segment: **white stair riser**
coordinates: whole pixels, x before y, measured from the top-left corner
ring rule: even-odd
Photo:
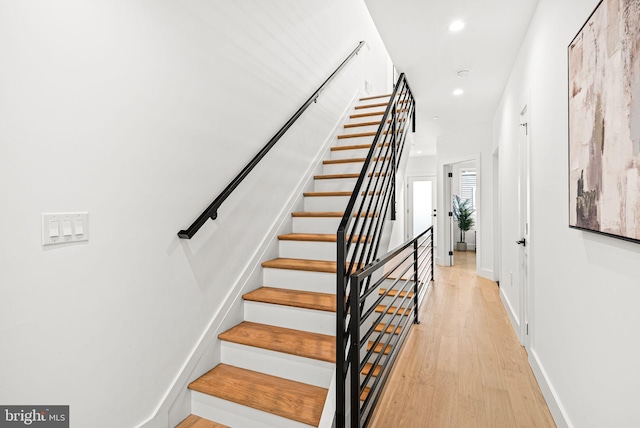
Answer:
[[[244,301],[244,316],[246,321],[311,332],[335,336],[336,332],[336,313],[332,312],[313,310],[258,302]]]
[[[293,217],[292,229],[294,233],[310,233],[331,234],[335,234],[341,221],[341,217]]]
[[[350,116],[371,113],[381,113],[374,116],[364,116],[368,118],[372,117],[376,119],[376,120],[380,120],[382,117],[387,106],[379,106],[377,107],[372,107],[360,108],[354,109]],[[375,103],[368,103],[369,104],[363,104],[357,107],[364,107],[370,105]],[[375,104],[379,104],[376,100]]]
[[[341,217],[293,217],[293,233],[309,233],[332,234],[336,233],[341,221]],[[369,222],[372,218],[368,218],[365,223],[364,230],[365,232],[369,226]],[[362,227],[362,220],[358,224],[356,233],[359,233]]]
[[[333,212],[344,211],[349,201],[350,196],[313,196],[313,197],[304,197],[304,210],[307,212]]]
[[[356,173],[360,173],[364,165],[364,161],[357,162],[353,162],[333,164],[323,164],[323,174],[341,174]]]
[[[369,147],[365,149],[339,150],[331,151],[330,158],[335,160],[342,159],[365,158],[367,157],[369,151]]]
[[[308,428],[312,426],[275,415],[215,397],[192,390],[192,414],[207,419],[232,427],[271,428],[275,427],[282,428]]]
[[[325,388],[329,388],[333,374],[334,364],[326,362],[278,352],[230,342],[223,341],[221,353],[222,363],[249,370],[260,372],[271,375]]]
[[[326,260],[335,261],[337,256],[337,246],[336,242],[324,242],[302,241],[297,241],[279,240],[279,256],[285,258],[298,258],[316,260]],[[355,243],[350,247],[349,256],[352,254],[355,244]],[[368,245],[364,245],[364,250],[369,251]]]
[[[319,192],[338,191],[353,191],[358,178],[337,178],[335,179],[318,179],[314,180],[314,190]]]
[[[333,146],[339,146],[337,147],[365,144],[370,144],[373,142],[374,136],[361,136],[363,137],[342,138],[338,138],[337,143]]]
[[[342,134],[351,134],[365,132],[377,132],[379,125],[369,125],[365,126],[359,126],[344,128]],[[358,120],[353,119],[351,124],[356,124],[366,122],[370,121]],[[378,117],[376,120],[377,121],[381,120]]]
[[[336,274],[332,273],[305,271],[286,269],[265,268],[263,271],[263,282],[265,286],[272,287],[326,293],[336,293]]]

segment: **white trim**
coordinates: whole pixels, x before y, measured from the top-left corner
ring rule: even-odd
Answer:
[[[511,305],[507,296],[503,292],[502,286],[500,287],[500,291],[499,295],[505,309],[520,343],[522,344],[523,342],[520,332],[521,332],[520,325],[520,321],[517,315],[514,311]]]
[[[556,391],[549,380],[547,374],[538,358],[536,351],[530,348],[528,360],[537,381],[553,418],[558,428],[573,428],[574,426],[571,422],[565,409],[562,405],[559,399]]]
[[[234,309],[242,302],[242,295],[252,290],[248,289],[256,282],[251,280],[262,272],[261,262],[276,256],[278,245],[277,236],[290,229],[291,219],[290,213],[303,204],[303,191],[312,187],[314,172],[322,167],[322,160],[328,157],[329,150],[337,138],[358,100],[362,95],[358,90],[341,115],[342,119],[336,125],[319,150],[316,157],[302,177],[299,183],[275,220],[271,229],[265,236],[251,259],[245,266],[238,280],[223,299],[223,303],[213,315],[207,327],[203,332],[177,375],[151,416],[137,427],[148,428],[166,427],[172,416],[171,410],[179,399],[190,400],[190,394],[180,394],[185,391],[189,382],[198,377],[202,373],[194,373],[204,358],[208,358],[210,369],[221,361],[220,346],[215,349],[215,353],[207,352],[217,341],[217,334],[229,323],[229,319],[236,313]]]
[[[484,254],[482,249],[483,233],[482,220],[483,216],[482,211],[482,173],[484,166],[481,161],[482,157],[480,152],[475,154],[458,157],[447,158],[439,161],[437,170],[443,181],[442,186],[438,185],[438,189],[442,188],[442,194],[438,195],[438,199],[437,212],[442,214],[436,217],[437,225],[443,233],[438,233],[437,254],[436,261],[443,266],[451,266],[448,250],[453,247],[448,225],[448,215],[450,204],[450,199],[454,193],[447,175],[450,167],[452,172],[454,164],[470,162],[475,162],[477,178],[476,189],[476,198],[477,202],[476,207],[476,254],[477,266],[476,273],[484,277],[481,272],[482,260]]]
[[[493,270],[484,268],[478,268],[477,271],[477,275],[490,280],[494,281],[494,274]]]
[[[336,391],[337,387],[336,380],[336,369],[334,364],[334,371],[330,386],[329,386],[327,395],[319,423],[318,428],[330,428],[335,426],[336,400]]]

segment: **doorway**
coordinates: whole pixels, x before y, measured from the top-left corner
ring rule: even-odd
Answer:
[[[527,351],[529,350],[532,325],[530,318],[532,312],[530,308],[531,301],[530,296],[530,277],[529,273],[530,257],[530,137],[529,139],[530,132],[529,113],[526,104],[520,114],[520,123],[519,125],[521,129],[519,147],[519,155],[520,167],[518,192],[519,196],[519,235],[520,237],[516,243],[519,248],[519,277],[520,283],[521,333],[522,343]]]
[[[434,224],[435,222],[436,192],[436,176],[425,176],[423,177],[408,177],[407,182],[407,208],[406,239],[410,239]],[[434,242],[436,242],[435,233],[434,227]]]
[[[444,203],[446,219],[445,255],[449,263],[444,265],[455,265],[455,257],[464,253],[466,262],[471,257],[476,259],[479,251],[480,220],[479,159],[475,158],[444,165],[445,180],[444,191]],[[467,230],[461,230],[458,223],[455,219],[453,202],[455,195],[472,212],[471,217],[473,225]]]

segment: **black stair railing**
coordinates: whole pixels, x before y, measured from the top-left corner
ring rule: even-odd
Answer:
[[[410,330],[411,325],[419,323],[419,307],[427,290],[427,286],[433,279],[433,227],[430,227],[417,236],[351,275],[349,281],[351,291],[348,299],[350,319],[348,337],[348,373],[349,391],[350,427],[365,427],[369,422],[391,369]]]
[[[378,252],[381,241],[384,225],[389,209],[391,220],[395,219],[395,211],[396,171],[405,148],[406,137],[410,130],[415,132],[415,101],[407,80],[403,72],[399,77],[369,151],[337,232],[337,334],[336,359],[337,363],[336,426],[341,427],[345,426],[347,413],[351,411],[352,428],[361,424],[353,425],[356,415],[359,421],[368,421],[368,416],[361,420],[362,413],[359,406],[354,407],[352,401],[361,394],[352,388],[349,398],[346,392],[346,378],[352,364],[359,360],[358,350],[361,344],[358,337],[352,337],[352,330],[363,323],[350,315],[356,313],[351,309],[354,304],[359,308],[358,314],[365,314],[366,299],[360,297],[372,295],[372,287],[379,283],[370,276],[363,278],[361,282],[354,282],[353,274],[372,263]],[[356,369],[359,377],[363,371]]]
[[[183,239],[191,239],[206,222],[209,218],[215,220],[217,217],[218,209],[222,204],[241,183],[287,131],[307,109],[312,103],[316,102],[321,93],[336,76],[349,62],[359,51],[364,45],[366,41],[360,41],[358,45],[324,82],[266,144],[229,184],[225,188],[191,225],[185,230],[180,230],[177,235]]]

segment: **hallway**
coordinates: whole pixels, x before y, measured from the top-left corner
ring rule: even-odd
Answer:
[[[425,298],[420,313],[421,325],[414,325],[399,356],[369,426],[377,428],[397,427],[402,428],[477,428],[481,427],[530,428],[556,427],[528,363],[525,350],[520,345],[500,301],[499,290],[494,282],[475,276],[475,252],[456,253],[456,267],[436,267],[436,282]]]

